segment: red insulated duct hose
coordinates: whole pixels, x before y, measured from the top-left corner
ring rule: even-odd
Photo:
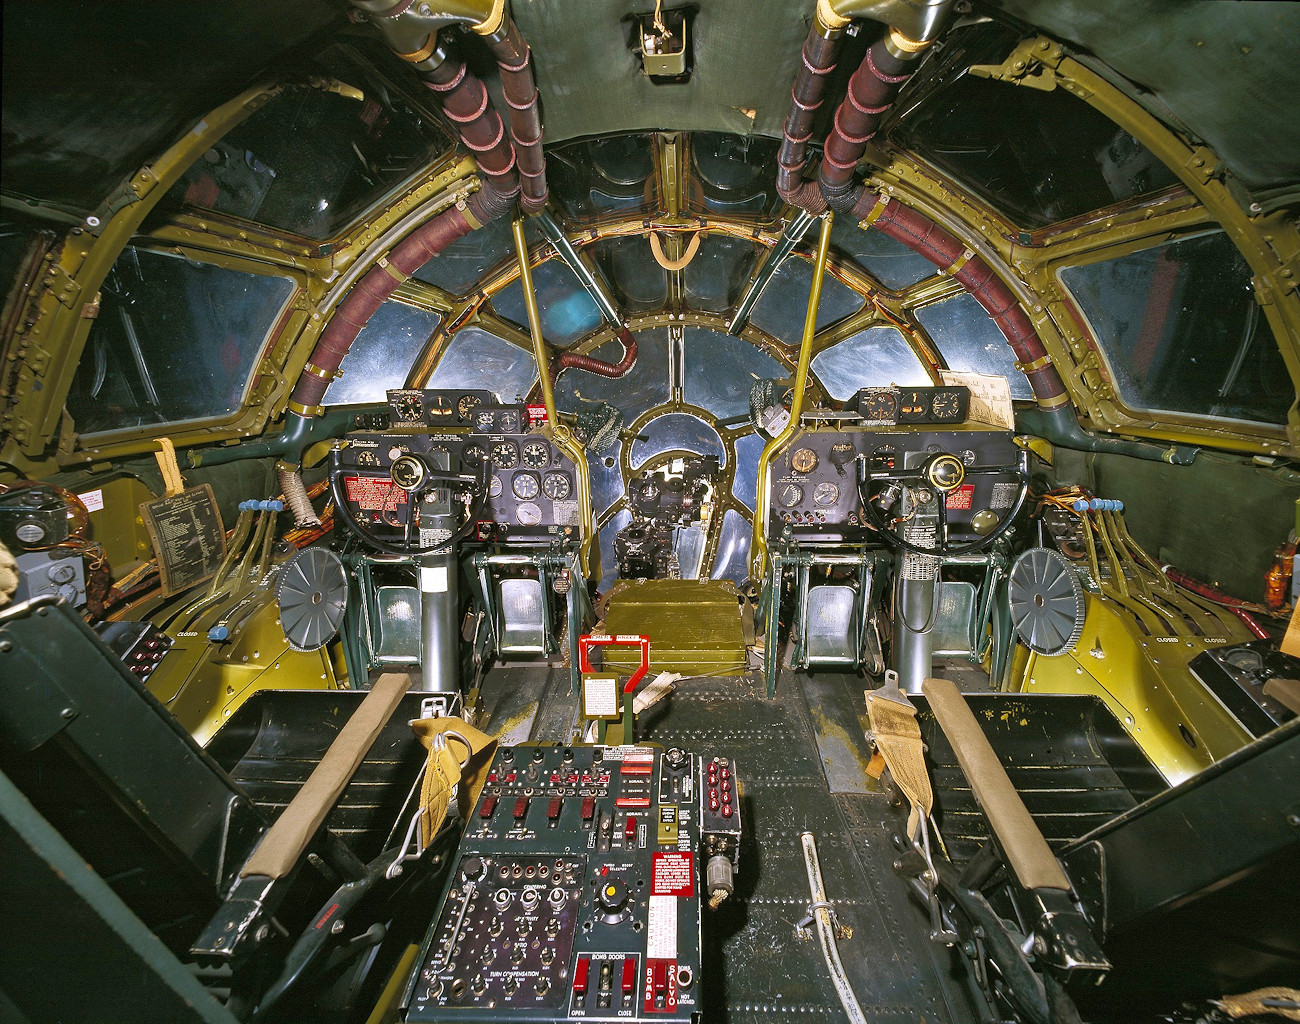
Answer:
[[[909,78],[916,54],[905,57],[896,56],[888,47],[885,39],[880,39],[868,49],[859,66],[850,79],[845,97],[836,111],[832,130],[826,141],[819,176],[821,190],[828,204],[841,213],[852,207],[858,196],[853,184],[854,173],[867,143],[875,134],[882,119]]]
[[[515,155],[500,118],[490,105],[485,87],[461,62],[444,61],[424,75],[427,85],[440,96],[446,115],[457,124],[464,144],[475,152],[484,179],[482,187],[466,202],[466,209],[451,207],[411,232],[393,248],[386,259],[370,269],[353,287],[329,320],[291,394],[289,401],[310,410],[317,406],[351,346],[372,315],[414,271],[472,229],[507,213],[513,206],[520,187],[514,171]]]
[[[973,254],[956,271],[949,271],[968,251],[963,242],[922,213],[869,190],[864,190],[851,212],[856,219],[867,218],[879,209],[873,226],[907,246],[953,276],[986,310],[1005,336],[1024,371],[1038,402],[1058,405],[1068,392],[1055,367],[1046,358],[1046,351],[1031,322],[1011,290],[979,255]]]
[[[443,212],[414,231],[394,248],[383,265],[374,266],[359,280],[336,310],[310,356],[309,363],[316,371],[301,374],[289,401],[311,408],[319,404],[332,378],[358,335],[369,319],[407,277],[447,246],[473,229],[472,223],[460,209],[453,207]]]
[[[637,340],[625,326],[618,331],[616,338],[622,346],[623,352],[621,360],[617,363],[608,363],[591,357],[564,352],[558,355],[552,363],[551,373],[553,383],[565,369],[578,369],[609,378],[618,378],[624,376],[635,364],[638,346]]]
[[[1171,582],[1184,589],[1222,605],[1238,617],[1258,639],[1270,639],[1270,633],[1242,606],[1246,603],[1219,590],[1215,587],[1172,567],[1164,567],[1164,573]]]
[[[535,81],[530,49],[512,20],[507,17],[502,29],[495,35],[487,37],[486,41],[498,63],[505,101],[509,108],[510,131],[517,157],[521,188],[520,206],[526,214],[536,214],[545,208],[548,199],[538,90]]]
[[[781,146],[777,157],[778,165],[776,184],[779,195],[785,202],[814,214],[821,214],[826,208],[826,203],[815,182],[802,180],[801,176],[807,160],[807,148],[817,110],[821,105],[829,75],[834,70],[841,38],[841,31],[828,28],[815,18],[801,51],[801,62],[792,89],[792,103],[784,126]]]

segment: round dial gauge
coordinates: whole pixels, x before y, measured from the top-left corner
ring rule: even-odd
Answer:
[[[787,484],[782,487],[779,494],[779,500],[782,505],[786,507],[794,507],[802,502],[804,495],[803,489],[799,486],[795,484]]]
[[[496,414],[490,410],[484,410],[476,413],[475,418],[475,425],[477,430],[488,432],[494,429],[496,422]]]
[[[364,450],[359,452],[356,457],[357,465],[362,466],[372,467],[380,465],[380,460],[375,452]]]
[[[890,390],[868,392],[862,396],[859,405],[859,413],[865,420],[892,422],[895,418],[897,413],[898,397],[896,393]]]
[[[550,454],[547,445],[541,442],[529,442],[522,447],[522,462],[531,468],[540,468],[548,464]]]
[[[522,472],[516,474],[512,481],[512,490],[516,497],[526,500],[531,500],[537,497],[540,492],[540,482],[537,476],[531,473]]]
[[[794,471],[803,474],[809,473],[818,465],[818,457],[812,449],[803,448],[795,451],[791,459],[791,465]]]
[[[502,433],[520,433],[520,421],[518,412],[515,410],[507,410],[500,413],[498,420],[498,430]]]
[[[500,469],[509,469],[515,467],[519,461],[519,449],[511,442],[506,441],[494,444],[491,449],[491,458],[494,465]]]
[[[475,469],[482,465],[486,457],[486,451],[481,445],[475,444],[470,444],[463,449],[461,455],[462,464],[468,468]]]
[[[834,506],[838,502],[840,495],[840,488],[833,482],[823,482],[816,486],[813,493],[813,500],[816,505],[822,507]]]
[[[406,454],[395,460],[391,467],[390,475],[393,482],[405,490],[414,490],[423,482],[426,472],[423,461],[419,457]]]
[[[931,405],[931,414],[933,419],[945,422],[952,422],[958,420],[960,416],[960,396],[955,392],[939,392],[934,395]]]
[[[516,510],[517,519],[520,525],[525,526],[534,526],[541,522],[541,510],[539,506],[531,502],[526,502],[519,505]]]
[[[453,409],[449,399],[441,395],[435,395],[430,398],[429,402],[426,406],[426,411],[429,419],[438,419],[450,417],[453,413]]]
[[[500,475],[493,474],[489,486],[489,495],[493,498],[497,498],[502,494],[504,485]]]
[[[405,422],[417,422],[422,419],[424,408],[423,399],[418,395],[403,395],[396,400],[394,408],[399,420]]]
[[[481,403],[481,399],[477,396],[468,394],[463,396],[457,401],[456,408],[458,414],[462,419],[467,420],[471,417],[474,409]]]
[[[564,473],[553,472],[547,474],[543,480],[543,491],[548,498],[554,501],[566,500],[572,493],[572,484],[568,475]]]
[[[908,422],[923,418],[928,413],[930,402],[926,392],[912,389],[903,391],[900,398],[899,411],[899,421]]]

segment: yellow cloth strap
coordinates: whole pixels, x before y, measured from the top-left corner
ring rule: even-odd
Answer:
[[[179,469],[174,445],[170,438],[162,437],[153,439],[160,449],[155,456],[161,471],[165,487],[166,496],[173,496],[181,493],[184,489],[184,483]]]
[[[907,824],[908,839],[914,838],[922,816],[928,817],[933,809],[933,792],[924,759],[924,746],[914,707],[867,691],[866,696],[869,722],[878,752],[889,769],[894,780],[912,805]]]
[[[653,256],[662,268],[671,273],[685,268],[694,258],[699,248],[701,240],[701,233],[697,232],[692,235],[682,256],[676,260],[670,260],[665,255],[657,234],[652,231],[649,235],[650,245]]]
[[[447,815],[451,795],[459,783],[459,811],[462,817],[468,817],[483,787],[497,741],[454,716],[418,720],[411,723],[414,733],[429,753],[421,794],[421,841],[426,847],[440,829]]]
[[[322,759],[274,824],[267,831],[241,871],[241,877],[264,875],[274,878],[284,877],[294,868],[367,753],[407,691],[408,677],[401,673],[386,673],[380,677],[339,732]]]

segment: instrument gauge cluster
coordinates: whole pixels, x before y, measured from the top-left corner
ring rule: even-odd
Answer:
[[[921,468],[927,460],[946,452],[953,466],[975,471],[946,492],[945,510],[950,529],[958,533],[971,532],[977,515],[1001,517],[1013,502],[1018,491],[1017,474],[980,474],[979,467],[1016,466],[1019,451],[1009,431],[966,426],[960,429],[907,425],[888,430],[859,426],[818,428],[801,433],[772,460],[767,486],[769,495],[767,529],[770,537],[793,536],[801,542],[869,541],[869,520],[864,518],[859,483],[866,473],[900,474]],[[873,412],[895,411],[899,417],[932,414],[937,400],[941,416],[964,415],[964,404],[956,388],[879,389]]]
[[[964,386],[944,386],[940,387],[862,388],[846,406],[854,410],[866,426],[890,426],[906,424],[931,425],[957,425],[965,422],[969,412],[970,390]]]
[[[384,538],[401,535],[417,494],[421,503],[434,498],[439,477],[428,478],[428,472],[448,467],[453,474],[463,474],[483,481],[488,489],[472,535],[480,542],[533,543],[555,537],[577,539],[581,532],[576,467],[547,437],[533,431],[526,406],[501,406],[490,392],[460,392],[402,389],[388,393],[393,433],[353,433],[338,444],[333,469],[348,506],[346,512]]]

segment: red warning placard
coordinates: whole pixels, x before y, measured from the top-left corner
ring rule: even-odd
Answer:
[[[407,493],[386,477],[354,476],[345,476],[344,481],[346,497],[362,511],[377,511],[394,509],[397,505],[407,503]]]
[[[694,877],[693,854],[689,852],[657,852],[653,854],[651,896],[693,897],[694,893]]]
[[[967,510],[972,509],[973,496],[975,488],[973,484],[965,484],[948,493],[946,503],[946,509]]]

